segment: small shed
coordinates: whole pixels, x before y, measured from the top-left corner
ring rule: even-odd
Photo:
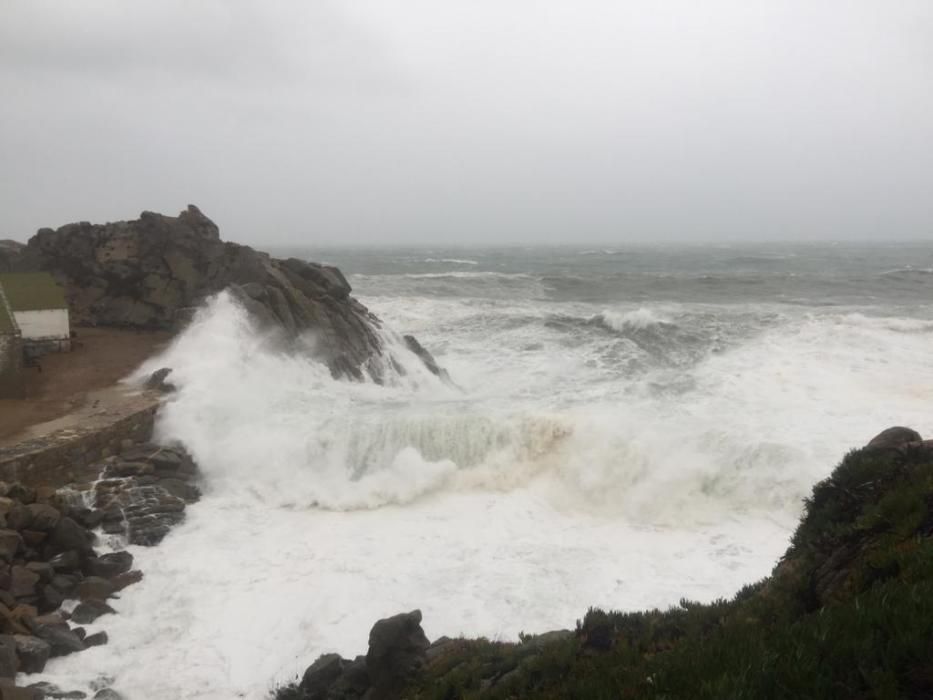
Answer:
[[[33,356],[51,352],[67,351],[71,349],[71,341],[69,312],[63,289],[48,272],[37,273],[12,273],[0,274],[0,284],[20,332],[26,353]]]
[[[1,287],[0,288],[0,399],[23,398],[24,394],[23,371],[22,373],[23,355],[21,337],[21,333]]]

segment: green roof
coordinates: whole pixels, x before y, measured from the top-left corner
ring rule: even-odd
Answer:
[[[10,273],[0,274],[0,282],[10,307],[15,312],[54,309],[68,309],[63,290],[49,273],[39,273]]]

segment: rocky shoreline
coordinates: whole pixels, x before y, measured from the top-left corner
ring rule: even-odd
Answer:
[[[99,462],[99,478],[88,483],[72,483],[57,489],[49,487],[34,488],[20,484],[0,484],[0,620],[0,697],[4,700],[39,700],[43,698],[85,698],[85,693],[41,684],[23,685],[21,676],[42,672],[49,659],[79,652],[108,642],[106,631],[88,635],[82,627],[116,611],[107,603],[127,587],[142,580],[144,573],[133,568],[133,555],[120,549],[99,555],[94,545],[110,536],[114,542],[148,546],[157,545],[172,528],[184,519],[185,508],[199,498],[197,466],[183,448],[126,441],[119,455],[110,456]],[[121,697],[113,688],[102,687],[92,697],[107,700],[117,700]]]

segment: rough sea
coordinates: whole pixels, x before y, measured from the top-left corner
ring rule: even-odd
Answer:
[[[272,251],[339,265],[358,298],[384,321],[387,345],[412,332],[449,372],[456,386],[447,386],[414,364],[386,386],[334,381],[323,367],[308,358],[282,355],[224,294],[214,300],[165,354],[148,362],[136,376],[170,365],[179,391],[164,408],[157,429],[162,439],[184,441],[205,475],[204,500],[188,509],[188,519],[155,548],[130,547],[146,578],[113,603],[119,613],[87,628],[109,632],[110,645],[51,662],[42,678],[66,688],[91,687],[104,676],[129,700],[262,698],[275,683],[291,680],[323,652],[365,653],[368,631],[377,618],[420,607],[428,637],[460,634],[501,639],[573,626],[589,606],[636,609],[728,596],[766,575],[785,550],[807,494],[846,454],[888,426],[902,424],[933,436],[933,245],[836,245],[509,248],[319,249]]]

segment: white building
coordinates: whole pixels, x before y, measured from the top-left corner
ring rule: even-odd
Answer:
[[[30,355],[39,355],[47,352],[68,351],[71,347],[70,321],[68,309],[63,290],[49,273],[6,273],[0,275],[0,285],[18,326],[25,351]]]

